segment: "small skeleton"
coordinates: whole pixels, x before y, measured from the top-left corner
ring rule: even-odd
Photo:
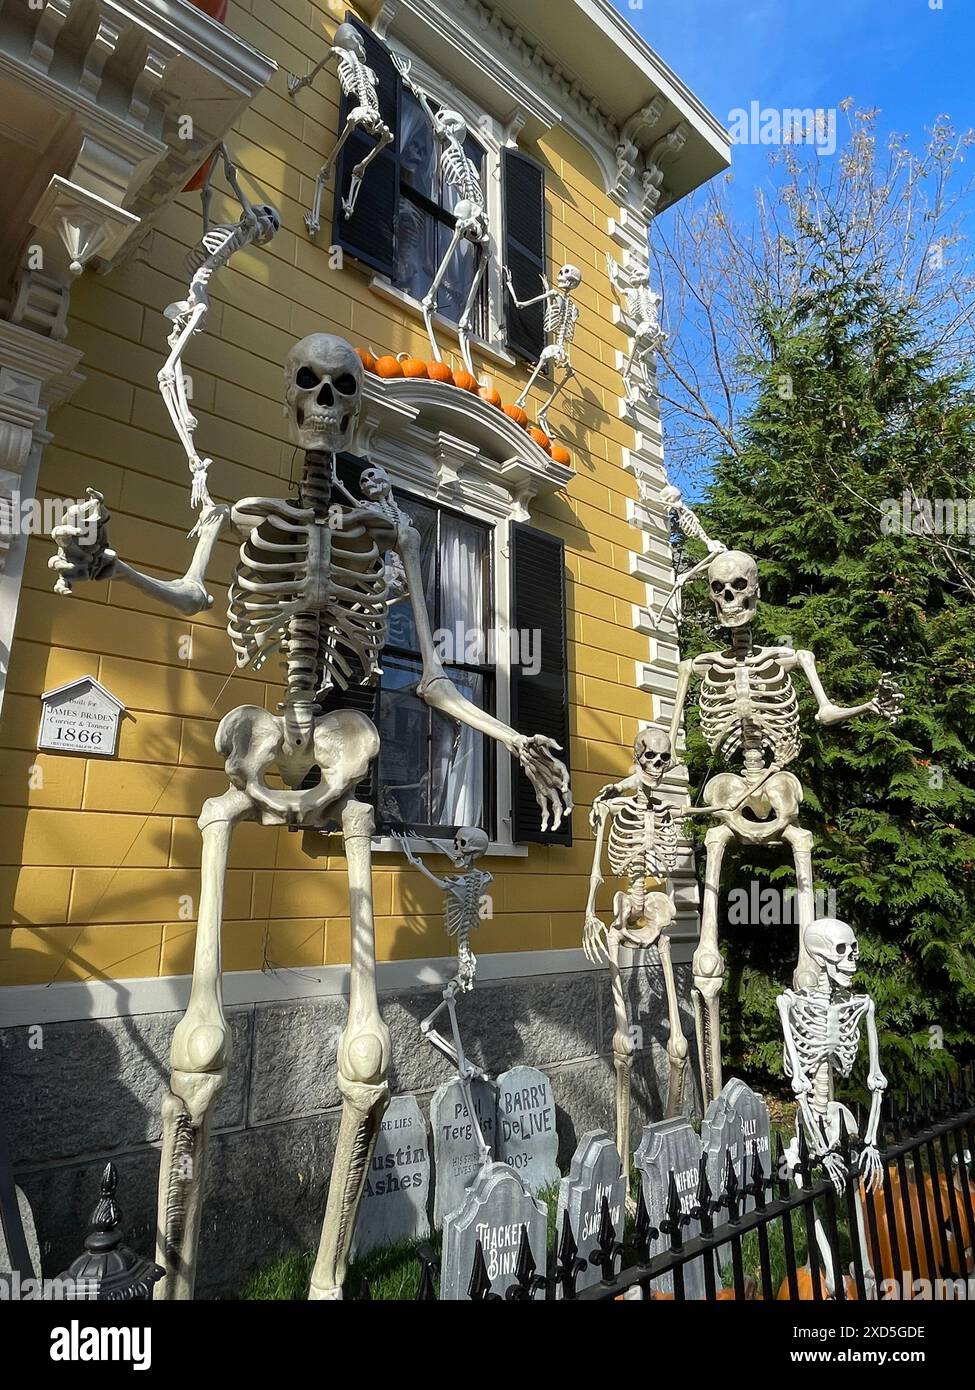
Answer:
[[[670,1032],[667,1047],[670,1069],[667,1116],[680,1113],[688,1047],[682,1031],[667,928],[676,913],[668,893],[647,889],[647,881],[665,882],[677,864],[678,821],[672,809],[657,796],[657,788],[672,764],[671,741],[666,731],[652,727],[641,731],[635,742],[632,774],[621,782],[604,787],[594,799],[590,822],[596,838],[585,923],[584,950],[593,965],[608,962],[615,1017],[613,1047],[617,1084],[617,1144],[625,1174],[629,1172],[631,1076],[635,1049],[634,1032],[620,970],[620,946],[643,950],[656,945],[662,969],[667,1000]],[[608,928],[595,912],[596,893],[602,882],[601,865],[604,844],[612,874],[628,885],[614,895],[614,918]]]
[[[632,403],[639,403],[642,394],[652,395],[654,380],[654,360],[666,337],[659,324],[658,310],[663,298],[651,290],[648,281],[648,273],[633,265],[632,253],[627,251],[622,268],[610,254],[608,258],[610,279],[623,311],[625,331],[632,337],[632,347],[628,358],[621,370],[628,400]]]
[[[193,1295],[212,1111],[228,1079],[232,1039],[222,1003],[221,943],[225,878],[234,828],[244,822],[342,834],[347,865],[351,927],[349,1014],[336,1055],[342,1114],[318,1257],[312,1274],[310,1298],[340,1299],[358,1207],[388,1096],[389,1032],[379,1012],[376,984],[371,858],[374,812],[354,795],[379,751],[379,733],[363,712],[341,707],[344,690],[376,680],[391,597],[384,555],[395,551],[401,560],[424,670],[416,694],[438,712],[500,742],[520,763],[535,790],[544,826],[557,826],[572,807],[567,772],[547,736],[526,737],[465,699],[449,679],[439,659],[424,598],[419,534],[393,505],[383,478],[375,471],[372,500],[337,502],[336,456],[354,445],[363,402],[364,368],[352,345],[331,335],[315,333],[292,347],[284,365],[290,440],[304,451],[304,474],[295,499],[254,497],[211,509],[203,518],[192,562],[183,578],[163,581],[125,565],[108,545],[108,514],[97,492],[68,510],[52,534],[59,550],[49,563],[59,576],[59,593],[87,580],[122,580],[186,615],[211,607],[204,574],[221,532],[231,522],[242,536],[239,557],[229,589],[228,630],[239,667],[263,664],[274,650],[284,658],[285,696],[279,717],[259,706],[236,707],[221,720],[215,741],[231,785],[223,795],[207,800],[198,823],[203,839],[200,899],[190,1000],[172,1040],[170,1089],[164,1097],[157,1258],[165,1270],[156,1297],[187,1299]]]
[[[540,358],[516,404],[524,409],[532,388],[539,376],[550,365],[562,371],[562,379],[552,387],[548,398],[538,414],[538,425],[547,435],[552,433],[548,415],[555,401],[576,374],[571,364],[570,352],[581,310],[571,297],[582,282],[582,271],[569,263],[559,270],[554,289],[545,275],[540,276],[544,293],[526,301],[519,300],[515,292],[510,269],[505,268],[505,280],[512,301],[518,310],[544,303],[544,328],[553,340],[542,351]]]
[[[431,96],[412,80],[408,62],[400,59],[398,66],[404,81],[423,108],[441,146],[440,171],[444,186],[457,190],[458,198],[452,210],[455,221],[453,236],[422,303],[423,315],[434,359],[439,362],[443,360],[433,325],[439,291],[461,242],[466,240],[474,250],[476,266],[470,290],[457,326],[461,355],[468,373],[476,375],[470,346],[470,325],[487,268],[493,253],[486,199],[479,172],[465,150],[468,133],[467,121],[457,111],[445,108],[435,109]]]
[[[706,815],[719,822],[705,836],[706,866],[700,943],[694,957],[694,998],[699,1049],[705,1081],[705,1105],[715,1098],[721,1089],[718,1002],[725,966],[718,949],[717,908],[722,861],[729,844],[788,844],[795,863],[800,939],[795,985],[801,989],[815,974],[803,945],[803,931],[813,921],[812,834],[797,823],[804,790],[796,775],[784,769],[797,757],[801,746],[799,710],[791,673],[802,670],[818,702],[817,722],[831,726],[872,712],[893,723],[899,715],[904,696],[889,675],[882,676],[876,696],[850,709],[833,704],[823,687],[813,653],[784,646],[756,647],[751,632],[760,594],[758,566],[752,557],[740,551],[726,550],[709,556],[707,572],[717,620],[730,637],[730,647],[681,662],[670,737],[675,745],[692,678],[701,677],[699,704],[702,733],[714,756],[741,763],[741,772],[725,771],[711,778],[703,788],[701,808],[684,808],[683,816]]]
[[[303,78],[288,75],[288,93],[293,97],[304,87],[312,83],[324,66],[334,57],[337,61],[337,73],[343,94],[351,101],[344,127],[326,162],[322,166],[316,179],[312,205],[305,218],[309,232],[316,236],[321,228],[321,205],[324,192],[342,149],[352,135],[362,131],[376,141],[363,159],[354,166],[348,192],[341,202],[343,216],[348,220],[354,215],[361,188],[369,166],[395,137],[383,120],[379,104],[377,75],[366,63],[366,49],[361,35],[351,23],[342,23],[336,30],[331,47],[321,61]]]
[[[479,924],[482,898],[494,876],[475,867],[475,862],[488,848],[488,835],[477,827],[462,827],[457,832],[451,845],[434,842],[462,872],[441,879],[430,870],[414,852],[405,836],[396,837],[407,859],[444,893],[445,932],[457,942],[458,972],[444,987],[441,1003],[419,1024],[422,1035],[456,1067],[469,1116],[481,1153],[482,1162],[489,1161],[491,1154],[478,1121],[470,1086],[471,1078],[488,1079],[486,1073],[467,1059],[463,1046],[456,1014],[456,996],[474,990],[477,960],[470,948],[470,934]],[[445,1009],[448,1013],[452,1042],[434,1028],[435,1021]]]
[[[784,1068],[798,1102],[797,1137],[786,1154],[794,1169],[798,1151],[798,1126],[802,1127],[811,1153],[818,1158],[840,1196],[851,1178],[839,1146],[844,1129],[849,1136],[856,1136],[856,1122],[849,1108],[834,1099],[834,1076],[849,1077],[859,1052],[861,1027],[866,1028],[869,1059],[867,1085],[872,1099],[857,1169],[868,1195],[880,1190],[885,1180],[884,1169],[877,1146],[883,1094],[887,1085],[880,1063],[874,1001],[870,996],[852,994],[851,988],[859,957],[859,944],[852,928],[839,920],[826,918],[813,921],[803,932],[804,952],[816,972],[814,982],[804,989],[788,989],[776,999],[784,1037]],[[816,1227],[829,1293],[833,1293],[839,1272],[833,1269],[831,1250],[817,1219]],[[858,1235],[866,1267],[866,1248],[862,1214],[857,1203]]]
[[[251,244],[266,245],[280,228],[280,215],[271,205],[252,205],[240,189],[236,167],[231,161],[225,146],[219,145],[217,153],[228,182],[241,209],[239,222],[210,227],[209,218],[213,164],[202,190],[204,234],[200,245],[187,257],[191,278],[187,297],[168,306],[163,313],[173,326],[168,339],[170,353],[157,375],[160,392],[188,460],[192,478],[191,506],[200,509],[201,517],[191,534],[198,534],[202,520],[213,507],[207,485],[207,476],[212,460],[201,458],[197,452],[193,437],[198,422],[190,410],[182,356],[192,336],[204,330],[210,305],[209,286],[213,274],[228,263],[234,253]]]

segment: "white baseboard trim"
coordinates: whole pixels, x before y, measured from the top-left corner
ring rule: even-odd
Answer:
[[[68,982],[45,986],[9,986],[0,988],[0,1028],[117,1017],[185,1010],[189,998],[190,976],[182,975],[112,981]],[[268,972],[254,971],[226,973],[223,978],[224,1003],[230,1006],[343,996],[348,994],[349,966],[287,968]],[[590,971],[594,968],[579,949],[483,954],[478,957],[478,980],[482,982]],[[456,957],[378,963],[377,984],[381,992],[403,992],[422,987],[441,987],[456,971]],[[687,952],[678,938],[674,942],[674,960],[679,963]],[[639,953],[623,952],[622,964],[637,964]]]

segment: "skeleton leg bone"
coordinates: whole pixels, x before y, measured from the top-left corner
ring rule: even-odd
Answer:
[[[338,139],[325,163],[322,165],[316,180],[311,208],[305,216],[306,226],[311,234],[317,235],[321,228],[321,207],[324,191],[344,145],[355,129],[347,124]]]
[[[310,1300],[340,1300],[356,1218],[370,1161],[389,1097],[386,1077],[390,1050],[390,1034],[379,1012],[376,986],[371,861],[371,842],[375,818],[371,806],[350,799],[341,814],[349,881],[351,930],[349,1014],[337,1055],[338,1085],[343,1097],[342,1115],[318,1255],[311,1278]]]
[[[705,882],[700,942],[693,958],[694,989],[693,994],[698,1049],[702,1074],[703,1104],[705,1108],[721,1091],[721,1063],[719,1009],[718,999],[724,974],[724,962],[718,948],[717,912],[722,861],[728,844],[735,838],[731,828],[721,826],[710,829],[705,838],[706,860]]]
[[[664,981],[668,1009],[669,1035],[666,1047],[670,1071],[666,1118],[681,1115],[685,1074],[688,1052],[688,1045],[683,1033],[671,954],[670,940],[666,932],[662,931],[657,944]]]
[[[477,299],[488,265],[488,256],[486,248],[481,244],[475,244],[475,253],[478,258],[478,265],[466,303],[464,310],[458,322],[458,337],[462,359],[467,370],[472,376],[476,375],[470,346],[469,325]]]
[[[478,1146],[482,1165],[491,1159],[491,1148],[486,1142],[477,1116],[470,1084],[472,1077],[488,1080],[487,1073],[469,1062],[464,1051],[456,1014],[456,996],[460,987],[458,979],[453,979],[444,989],[442,1002],[420,1025],[421,1032],[425,1038],[454,1064],[457,1069],[467,1111]],[[432,1027],[432,1023],[445,1008],[448,1013],[453,1042],[451,1043]]]
[[[232,789],[223,796],[206,802],[199,822],[203,839],[200,901],[190,999],[185,1014],[175,1030],[171,1050],[171,1090],[163,1099],[163,1138],[159,1178],[156,1258],[166,1275],[155,1287],[154,1297],[161,1300],[188,1300],[193,1298],[206,1166],[209,1126],[214,1104],[226,1083],[231,1053],[230,1031],[223,1010],[221,976],[221,937],[226,869],[234,826],[254,813],[249,796]]]
[[[354,166],[347,196],[343,199],[342,206],[345,218],[350,219],[354,214],[362,184],[368,167],[393,139],[392,133],[384,128],[378,138],[376,143],[364,159]]]
[[[464,235],[462,227],[458,225],[455,229],[450,243],[427,292],[422,301],[422,307],[424,322],[435,361],[439,362],[443,360],[437,341],[433,325],[433,316],[436,310],[437,296],[449,268],[450,263]]]
[[[819,973],[815,964],[808,955],[803,944],[803,933],[815,916],[815,907],[812,868],[812,854],[813,836],[811,832],[796,826],[790,826],[783,833],[783,837],[791,847],[795,865],[798,914],[798,957],[794,980],[794,988],[801,989],[815,986]]]
[[[577,374],[570,365],[566,364],[563,370],[563,376],[561,382],[553,388],[545,404],[538,412],[538,425],[547,435],[552,433],[548,416],[553,404],[569,383]]]
[[[628,1178],[630,1165],[630,1133],[631,1077],[635,1047],[628,1005],[619,965],[621,933],[612,925],[607,931],[607,953],[615,1021],[613,1040],[613,1051],[616,1082],[617,1147],[623,1166],[623,1175]]]

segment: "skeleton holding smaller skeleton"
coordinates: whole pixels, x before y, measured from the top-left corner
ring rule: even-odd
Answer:
[[[552,433],[548,415],[555,401],[576,374],[571,364],[570,352],[580,314],[579,306],[572,299],[573,292],[581,285],[583,277],[578,267],[566,263],[558,273],[555,287],[542,275],[543,293],[523,302],[516,295],[510,270],[505,268],[505,281],[513,304],[520,310],[539,304],[544,304],[544,328],[552,340],[542,351],[538,362],[516,404],[523,409],[538,378],[550,365],[562,373],[561,380],[554,384],[544,405],[538,413],[538,425],[547,435]]]
[[[655,358],[666,337],[659,324],[658,310],[662,300],[649,286],[646,272],[633,265],[631,253],[627,252],[622,267],[612,257],[608,257],[610,279],[623,311],[625,331],[632,339],[632,349],[621,371],[629,403],[638,403],[643,393],[652,392]]]
[[[321,205],[324,192],[342,149],[348,140],[358,132],[374,137],[375,143],[362,160],[354,166],[348,192],[341,202],[343,216],[348,220],[354,215],[361,188],[369,166],[395,137],[382,118],[378,94],[378,80],[375,72],[367,65],[365,45],[360,34],[352,24],[344,23],[336,30],[332,45],[322,60],[303,78],[288,76],[288,93],[293,97],[304,87],[310,84],[330,59],[337,59],[337,73],[343,94],[351,101],[344,127],[328,159],[322,166],[316,179],[312,206],[305,219],[309,232],[315,236],[321,229]]]
[[[470,325],[492,253],[489,217],[480,173],[464,148],[469,134],[467,122],[458,111],[446,108],[436,108],[429,94],[413,81],[408,61],[398,60],[397,65],[405,83],[423,109],[441,147],[440,174],[444,187],[456,191],[457,199],[452,210],[455,222],[453,235],[431,283],[421,303],[425,324],[434,358],[438,362],[443,360],[434,329],[433,320],[439,292],[462,242],[468,242],[475,258],[475,268],[465,305],[457,324],[459,346],[466,371],[475,376],[470,344]]]
[[[784,1068],[798,1102],[797,1137],[787,1152],[791,1167],[796,1165],[799,1125],[803,1130],[811,1153],[817,1157],[840,1196],[855,1173],[849,1173],[839,1147],[844,1129],[850,1137],[857,1134],[855,1118],[847,1107],[834,1099],[834,1076],[849,1077],[857,1060],[862,1027],[866,1029],[869,1059],[867,1084],[872,1101],[857,1168],[868,1195],[880,1190],[884,1182],[884,1169],[877,1146],[882,1100],[888,1082],[881,1069],[874,1000],[868,995],[851,992],[859,957],[859,944],[852,928],[839,920],[824,918],[813,921],[803,932],[803,950],[817,972],[815,983],[805,989],[787,989],[776,999],[784,1036]],[[832,1269],[831,1249],[817,1222],[817,1237],[827,1274],[827,1287],[832,1294],[838,1272]],[[860,1207],[856,1207],[861,1249],[866,1251]]]
[[[628,777],[601,790],[594,799],[590,823],[596,837],[585,924],[584,951],[593,965],[608,962],[615,1017],[613,1046],[617,1085],[617,1143],[625,1174],[629,1170],[631,1077],[635,1048],[634,1031],[620,971],[621,946],[642,950],[656,945],[662,969],[668,1008],[670,1034],[667,1045],[670,1073],[667,1113],[673,1115],[680,1112],[688,1047],[682,1031],[667,926],[676,914],[669,894],[647,886],[648,881],[665,882],[676,865],[679,823],[676,813],[657,796],[658,787],[672,764],[671,741],[665,730],[650,727],[642,731],[635,740],[633,771]],[[595,897],[602,882],[601,864],[604,846],[612,873],[627,885],[615,894],[613,921],[607,926],[596,913]]]
[[[490,873],[475,867],[475,861],[488,850],[488,835],[476,827],[460,827],[451,845],[435,843],[462,872],[440,878],[429,869],[412,849],[405,836],[398,834],[397,839],[408,861],[443,892],[446,934],[456,939],[458,972],[444,987],[441,1003],[419,1024],[423,1036],[457,1068],[468,1112],[484,1162],[491,1156],[479,1124],[470,1088],[471,1078],[487,1079],[485,1073],[468,1060],[464,1051],[456,1014],[456,995],[472,992],[475,984],[477,961],[470,947],[471,932],[479,925],[482,898],[493,877]],[[448,1013],[452,1042],[435,1029],[434,1024],[444,1009]]]

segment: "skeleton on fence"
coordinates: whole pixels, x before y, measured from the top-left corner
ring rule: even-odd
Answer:
[[[459,247],[466,242],[471,248],[474,259],[474,272],[465,304],[457,323],[459,347],[466,370],[475,375],[470,343],[471,322],[477,307],[483,281],[493,254],[488,211],[480,173],[466,151],[468,128],[465,118],[455,110],[436,106],[430,95],[412,79],[407,60],[398,60],[397,65],[406,84],[425,112],[441,149],[440,174],[443,185],[457,195],[452,209],[454,232],[431,283],[421,302],[424,320],[434,358],[438,362],[443,360],[436,336],[433,321],[440,289],[450,270]]]
[[[632,403],[638,403],[644,393],[649,396],[653,389],[656,356],[666,338],[659,324],[658,312],[662,297],[652,291],[648,282],[648,271],[634,264],[632,252],[628,250],[621,267],[610,254],[608,258],[610,279],[623,313],[623,325],[628,335],[632,337],[631,351],[621,370],[628,400]]]
[[[543,349],[538,362],[516,404],[523,409],[538,377],[551,366],[553,370],[553,386],[545,403],[538,413],[538,425],[547,435],[552,433],[548,414],[555,401],[576,374],[571,364],[570,350],[574,340],[580,309],[571,296],[582,282],[582,271],[570,264],[566,264],[559,270],[554,288],[545,275],[541,275],[543,293],[525,301],[520,300],[516,295],[510,269],[505,267],[505,281],[513,304],[520,310],[540,304],[544,305],[544,328],[552,341]],[[562,373],[561,380],[554,383],[554,372],[557,368]]]
[[[456,1013],[456,996],[474,991],[477,961],[470,947],[471,932],[479,925],[482,901],[493,875],[474,866],[488,848],[488,835],[477,827],[460,827],[451,845],[434,842],[462,873],[440,878],[427,867],[413,850],[405,836],[398,834],[397,839],[408,861],[444,893],[445,930],[456,942],[458,968],[456,975],[444,986],[441,1003],[419,1024],[422,1035],[456,1067],[467,1109],[483,1162],[490,1160],[491,1152],[480,1127],[470,1087],[472,1078],[488,1079],[486,1073],[470,1061],[464,1050]],[[452,1040],[444,1037],[433,1025],[446,1009]]]
[[[635,742],[633,772],[621,782],[602,788],[594,799],[590,819],[595,841],[584,934],[584,951],[593,965],[608,962],[615,1018],[613,1047],[617,1084],[617,1144],[625,1174],[629,1172],[631,1076],[636,1043],[620,966],[621,946],[643,951],[656,945],[662,971],[669,1016],[668,1056],[670,1068],[667,1115],[680,1114],[688,1046],[682,1030],[667,927],[676,913],[669,893],[647,885],[666,883],[676,864],[679,824],[677,814],[658,795],[658,787],[672,765],[671,739],[665,730],[650,727],[640,732]],[[596,894],[602,882],[602,856],[605,849],[612,874],[627,885],[614,895],[612,923],[606,925],[596,913]]]
[[[567,772],[547,736],[526,737],[468,701],[449,680],[439,659],[424,595],[419,534],[392,506],[381,478],[371,500],[350,502],[336,475],[336,456],[354,447],[363,400],[364,368],[350,343],[329,334],[313,334],[292,346],[284,367],[290,439],[305,452],[303,473],[296,498],[252,497],[211,509],[202,519],[192,563],[183,578],[163,581],[125,565],[108,545],[109,514],[94,490],[53,531],[60,593],[88,580],[120,579],[189,616],[212,606],[204,575],[220,535],[228,526],[237,530],[240,549],[229,588],[228,631],[238,667],[261,667],[273,654],[282,657],[284,689],[279,715],[253,705],[234,708],[220,721],[215,738],[231,785],[203,806],[201,887],[190,1001],[172,1039],[170,1088],[164,1098],[157,1257],[165,1272],[157,1297],[190,1299],[194,1288],[210,1125],[216,1100],[227,1083],[232,1041],[222,1002],[221,937],[225,878],[234,828],[245,822],[332,833],[339,827],[346,855],[351,931],[348,1022],[338,1045],[337,1068],[342,1114],[319,1252],[311,1279],[311,1298],[339,1299],[366,1174],[388,1099],[389,1032],[379,1012],[376,985],[371,858],[374,812],[354,794],[379,752],[380,737],[371,720],[344,700],[346,690],[376,681],[391,601],[386,552],[399,555],[422,656],[417,695],[439,713],[496,740],[519,761],[535,791],[544,827],[557,826],[572,807]]]
[[[784,1068],[798,1102],[797,1135],[786,1154],[794,1170],[798,1154],[798,1126],[802,1127],[810,1152],[819,1160],[838,1194],[842,1195],[848,1181],[861,1177],[868,1195],[880,1190],[884,1182],[884,1168],[877,1147],[883,1095],[888,1082],[881,1069],[874,1000],[868,995],[851,992],[859,957],[859,945],[852,927],[836,919],[824,918],[811,922],[803,931],[803,947],[811,969],[810,983],[802,989],[788,989],[776,998],[784,1037]],[[857,1137],[856,1121],[850,1109],[834,1099],[834,1076],[849,1077],[860,1049],[861,1029],[866,1031],[868,1050],[867,1086],[872,1100],[856,1171],[849,1172],[841,1151],[842,1136]],[[833,1266],[829,1244],[817,1220],[817,1239],[822,1255],[828,1289],[831,1295],[840,1274]],[[866,1260],[862,1213],[857,1203],[857,1220],[861,1249]]]
[[[354,214],[361,189],[369,166],[395,137],[383,120],[380,108],[376,73],[366,64],[366,51],[362,36],[351,23],[342,23],[336,30],[332,45],[322,60],[303,78],[288,74],[288,90],[292,97],[309,84],[332,58],[337,59],[337,73],[343,94],[350,102],[345,124],[328,158],[321,168],[316,179],[312,205],[305,218],[309,232],[316,236],[321,227],[321,206],[324,190],[346,142],[355,134],[362,133],[373,138],[374,145],[354,167],[347,194],[341,198],[342,215],[349,220]]]

